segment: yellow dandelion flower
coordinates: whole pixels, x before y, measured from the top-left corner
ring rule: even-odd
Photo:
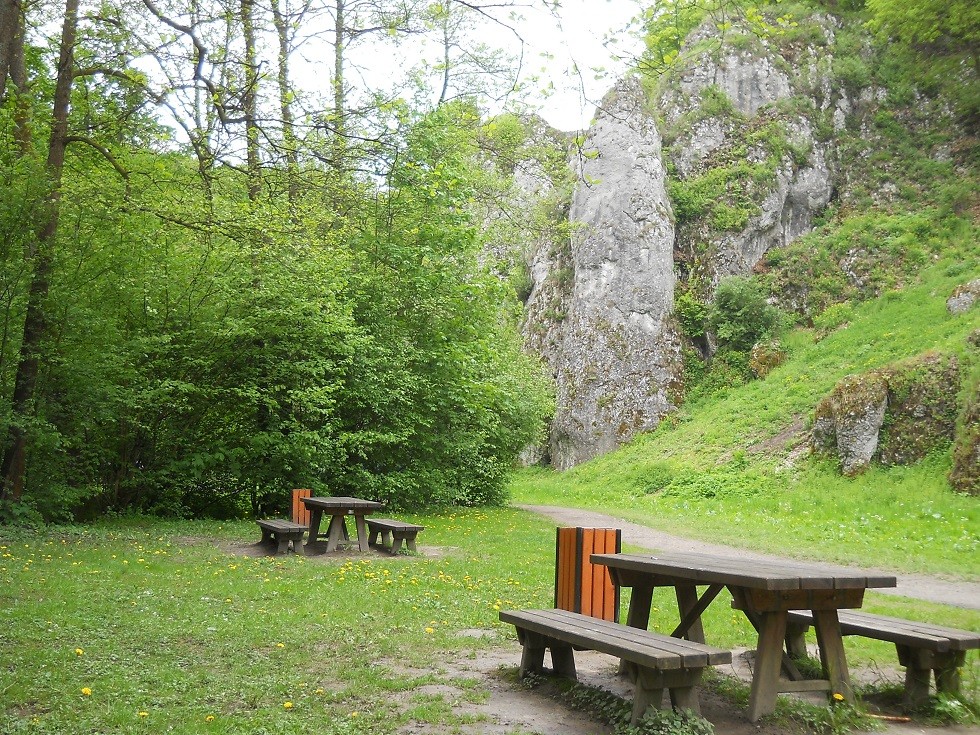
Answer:
[[[140,718],[145,718],[149,716],[149,713],[145,711],[141,711],[137,713]]]
[[[76,648],[74,652],[77,656],[81,656],[84,654],[84,650],[80,648]]]
[[[359,713],[356,711],[352,712],[351,711],[350,716],[353,718],[355,718],[359,716]]]
[[[91,696],[92,692],[91,688],[87,687],[84,687],[80,690],[83,696]]]
[[[845,699],[844,695],[838,692],[834,692],[832,696],[833,700],[837,702],[841,702]]]
[[[207,715],[205,718],[205,722],[209,723],[214,721],[215,718],[214,715]]]
[[[425,629],[425,633],[430,634],[434,633],[434,628],[430,627],[426,627]]]
[[[281,642],[276,643],[276,647],[280,648],[284,648],[285,646],[285,644]]]
[[[318,688],[315,690],[315,694],[320,695],[324,694],[324,691],[326,691],[322,688]]]
[[[287,701],[283,703],[284,710],[285,709],[292,709],[294,705],[291,701]]]

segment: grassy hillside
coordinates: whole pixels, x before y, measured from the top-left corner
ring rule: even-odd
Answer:
[[[945,301],[955,286],[980,275],[980,262],[976,256],[955,262],[940,262],[921,272],[918,284],[887,292],[882,298],[854,306],[848,322],[820,340],[814,329],[797,329],[783,338],[789,359],[766,377],[686,406],[651,433],[640,437],[618,451],[563,473],[538,468],[521,471],[511,483],[512,501],[592,508],[670,531],[778,553],[934,573],[949,573],[980,579],[980,499],[952,493],[946,479],[951,461],[949,448],[910,467],[875,467],[856,478],[843,478],[832,461],[811,457],[806,443],[815,405],[842,378],[930,350],[953,351],[975,373],[980,357],[967,346],[966,336],[980,327],[980,307],[956,318],[946,312]]]

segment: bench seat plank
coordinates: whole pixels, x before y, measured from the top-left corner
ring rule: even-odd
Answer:
[[[980,647],[980,633],[858,611],[842,610],[838,612],[843,636],[856,635],[894,643],[908,644],[940,652],[948,650],[968,650]],[[812,624],[812,614],[808,611],[794,611],[789,614],[789,618],[792,623],[808,626]]]
[[[277,546],[276,554],[284,554],[288,552],[290,542],[295,553],[305,556],[305,552],[302,541],[308,526],[294,522],[277,519],[258,519],[256,522],[262,531],[262,538],[260,543]]]
[[[542,609],[519,611],[500,611],[500,621],[515,625],[523,648],[520,676],[541,670],[545,649],[550,649],[555,673],[576,679],[573,650],[593,650],[615,656],[628,663],[627,670],[632,674],[635,687],[631,724],[636,725],[650,706],[660,706],[664,688],[669,691],[672,705],[678,709],[689,709],[700,713],[696,688],[705,666],[730,663],[732,659],[731,652],[709,646],[560,609]]]
[[[521,611],[501,611],[500,620],[551,637],[559,637],[572,645],[601,652],[658,669],[701,667],[731,662],[731,652],[653,632],[558,609]]]
[[[424,526],[391,519],[385,519],[367,518],[366,522],[368,527],[369,545],[386,549],[393,555],[398,553],[403,542],[410,551],[417,551],[416,544],[416,537],[419,532],[424,530]]]
[[[839,617],[842,636],[856,635],[895,644],[900,664],[906,667],[905,704],[912,709],[927,701],[931,674],[935,676],[937,692],[956,694],[960,691],[960,668],[965,663],[966,650],[980,648],[980,633],[859,611],[840,610]],[[787,649],[796,652],[804,651],[803,636],[807,628],[814,623],[810,611],[793,611],[788,614],[790,627],[787,637]]]

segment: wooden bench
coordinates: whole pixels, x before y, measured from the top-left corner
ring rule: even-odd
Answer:
[[[284,554],[288,552],[290,542],[292,542],[294,552],[301,555],[305,555],[303,544],[303,536],[307,529],[307,526],[290,521],[274,519],[264,519],[256,521],[262,531],[261,543],[265,545],[277,545],[276,554]]]
[[[542,671],[545,650],[550,649],[555,674],[576,679],[573,649],[599,651],[626,661],[635,686],[631,724],[636,725],[650,706],[660,707],[664,689],[668,689],[672,706],[676,709],[689,709],[700,715],[697,686],[705,666],[731,663],[732,653],[701,644],[560,609],[542,609],[518,611],[500,611],[499,616],[501,621],[515,625],[523,649],[519,674],[522,679],[529,673]]]
[[[375,519],[367,518],[366,522],[369,530],[369,545],[386,549],[392,554],[397,554],[403,542],[410,551],[416,551],[416,537],[419,531],[424,530],[424,526],[416,525],[405,522],[389,519]]]
[[[900,664],[906,668],[904,704],[911,709],[920,706],[928,700],[930,681],[930,672],[934,672],[937,692],[956,694],[960,691],[960,668],[964,663],[967,650],[980,648],[980,633],[972,632],[853,610],[839,610],[839,619],[843,636],[855,635],[895,643]],[[787,629],[787,650],[792,654],[805,653],[804,635],[813,622],[810,611],[794,611],[789,613]]]

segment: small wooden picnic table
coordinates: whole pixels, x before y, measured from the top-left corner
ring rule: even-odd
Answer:
[[[870,587],[895,587],[896,577],[790,561],[770,560],[740,560],[718,555],[694,553],[669,553],[655,555],[592,554],[591,562],[609,567],[614,585],[632,588],[627,625],[640,628],[648,627],[654,587],[674,587],[681,620],[671,636],[705,643],[700,616],[723,588],[728,588],[733,598],[732,606],[745,614],[758,632],[758,637],[748,716],[752,722],[774,711],[777,693],[793,691],[826,691],[853,702],[853,698],[837,610],[861,607],[865,590]],[[805,681],[782,651],[790,610],[812,610],[825,679]],[[789,679],[779,677],[782,669],[786,670]],[[698,585],[708,588],[699,596]]]
[[[305,547],[306,553],[321,553],[334,551],[342,544],[349,544],[349,536],[346,524],[346,517],[354,516],[357,535],[357,543],[360,551],[368,551],[368,536],[365,523],[365,516],[385,507],[385,503],[350,497],[313,497],[300,498],[310,512],[310,518],[308,538]],[[330,514],[330,521],[326,533],[320,533],[321,520],[324,513]]]

